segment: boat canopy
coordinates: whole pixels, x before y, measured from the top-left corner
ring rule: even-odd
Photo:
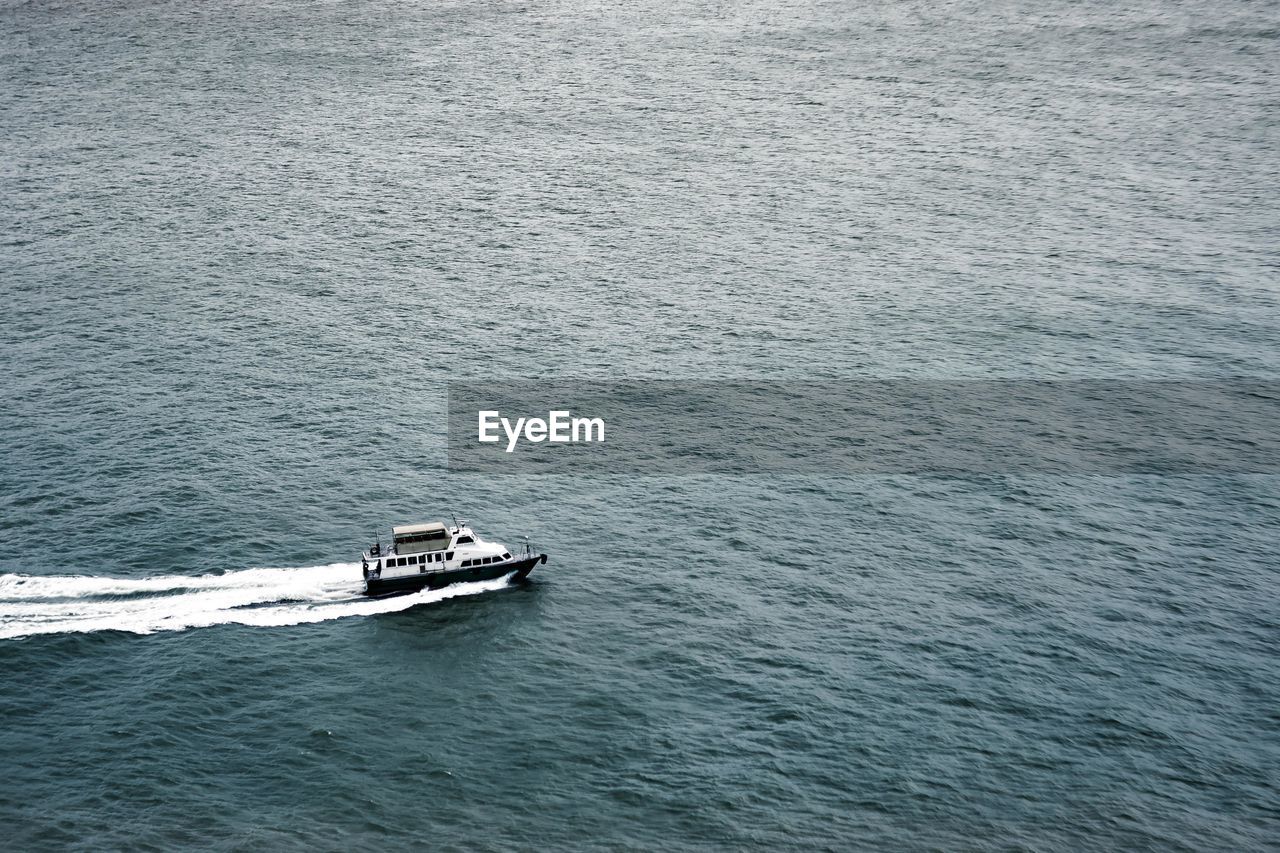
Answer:
[[[393,527],[393,534],[397,553],[406,554],[444,550],[449,545],[451,537],[445,524],[437,522]]]

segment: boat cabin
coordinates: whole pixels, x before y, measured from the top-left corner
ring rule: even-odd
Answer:
[[[445,572],[497,564],[507,564],[517,559],[501,544],[488,542],[478,537],[464,522],[451,528],[438,521],[393,527],[393,544],[384,548],[376,544],[365,553],[362,560],[365,577],[392,577],[410,574]]]
[[[393,527],[394,550],[398,554],[413,554],[445,550],[450,545],[451,536],[445,524],[438,522]]]

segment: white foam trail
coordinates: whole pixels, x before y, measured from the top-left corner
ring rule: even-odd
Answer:
[[[304,568],[248,569],[219,575],[154,577],[140,580],[83,576],[52,576],[0,575],[0,640],[40,634],[118,630],[142,634],[226,624],[281,626],[315,622],[351,616],[392,612],[453,597],[500,589],[508,584],[508,577],[375,600],[362,596],[359,564],[344,563]]]

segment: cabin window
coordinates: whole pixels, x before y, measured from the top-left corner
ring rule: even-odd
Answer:
[[[483,561],[484,564],[489,564],[492,562],[492,558],[484,558]]]
[[[473,537],[469,536],[460,536],[456,539],[455,544],[469,544],[474,543]]]
[[[454,557],[454,552],[450,551],[445,554],[445,560],[452,560]]]
[[[507,560],[507,559],[511,559],[511,555],[508,553],[503,552],[505,553],[502,555],[502,559]]]
[[[464,567],[469,567],[473,564],[471,560],[463,560],[461,566]]]

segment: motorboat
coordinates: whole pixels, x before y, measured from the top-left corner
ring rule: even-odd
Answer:
[[[497,579],[509,575],[515,580],[524,580],[537,564],[546,563],[547,555],[533,550],[526,537],[522,548],[515,554],[503,544],[482,539],[465,523],[456,521],[451,526],[441,522],[429,522],[393,527],[391,544],[383,546],[379,537],[361,557],[366,596],[382,596],[440,588],[453,584]]]

